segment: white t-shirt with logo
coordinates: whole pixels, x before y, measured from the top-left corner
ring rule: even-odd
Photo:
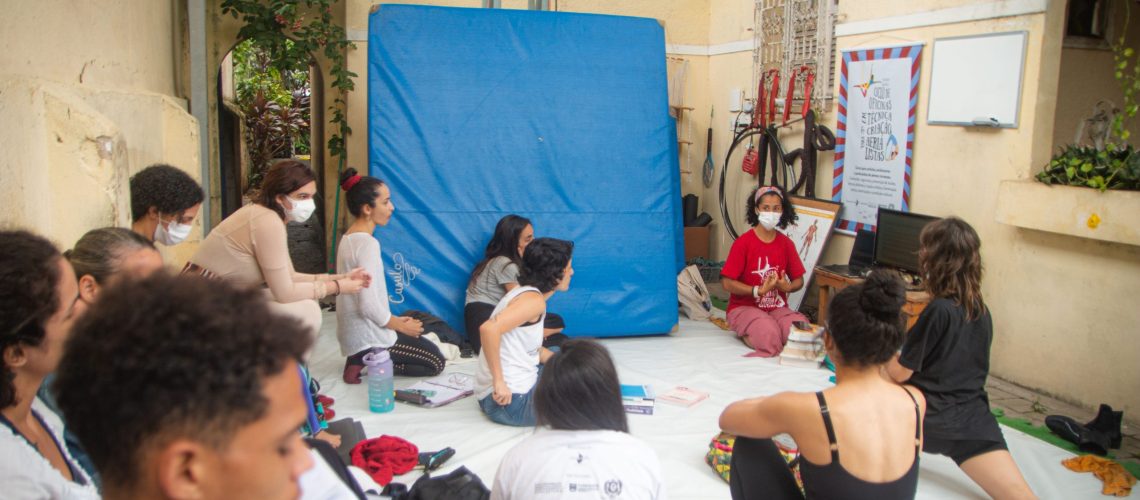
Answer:
[[[537,381],[538,367],[540,360],[539,352],[542,346],[544,314],[534,323],[516,327],[502,334],[500,341],[500,364],[504,380],[512,394],[527,394]],[[480,351],[476,376],[476,397],[481,400],[493,392],[493,378],[486,357],[486,349]],[[508,304],[523,293],[541,293],[538,289],[530,286],[518,286],[503,296],[492,313],[492,317],[496,316],[506,309]]]
[[[660,500],[666,498],[659,461],[655,452],[643,442],[627,433],[605,430],[573,431],[539,428],[535,433],[508,451],[500,465],[492,489],[491,500],[532,499],[540,500],[559,499],[637,499]]]

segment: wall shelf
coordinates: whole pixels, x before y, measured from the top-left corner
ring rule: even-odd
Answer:
[[[1001,182],[995,219],[1001,223],[1018,227],[1116,243],[1140,246],[1140,223],[1136,220],[1140,211],[1140,191],[1109,190],[1104,192],[1090,188],[1044,184],[1033,180],[1010,180]]]

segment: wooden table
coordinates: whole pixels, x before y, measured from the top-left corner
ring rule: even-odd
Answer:
[[[818,266],[814,270],[813,277],[819,289],[819,311],[818,320],[821,325],[826,321],[828,306],[833,293],[851,285],[861,283],[864,279],[845,276],[831,272]],[[920,314],[930,300],[929,294],[924,291],[908,291],[903,311],[907,318],[906,328],[909,330],[914,324]]]

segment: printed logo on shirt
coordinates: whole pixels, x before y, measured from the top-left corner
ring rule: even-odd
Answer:
[[[406,260],[402,254],[398,252],[392,255],[393,266],[387,270],[393,284],[393,293],[388,296],[391,303],[403,303],[405,299],[404,296],[404,291],[411,283],[420,274],[421,270]]]
[[[562,488],[562,483],[549,483],[537,483],[535,486],[535,494],[541,494],[560,493]]]
[[[599,485],[595,483],[568,483],[568,490],[571,492],[584,492],[582,493],[591,492],[595,492],[600,490]]]
[[[617,479],[612,479],[604,483],[604,492],[609,496],[613,497],[620,496],[622,492],[622,482]]]
[[[787,304],[776,288],[774,288],[756,300],[757,307],[768,310],[783,307]],[[771,266],[766,257],[761,256],[757,260],[757,269],[751,273],[758,275],[760,284],[762,284],[771,276],[776,276],[778,280],[780,276],[779,267]]]

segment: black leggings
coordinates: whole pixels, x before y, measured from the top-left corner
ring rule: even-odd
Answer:
[[[731,495],[734,500],[765,499],[795,499],[800,500],[804,498],[787,463],[772,440],[737,437],[733,446],[730,470],[730,487]]]
[[[479,333],[479,327],[490,318],[496,306],[491,304],[479,302],[473,302],[465,305],[464,314],[465,331],[468,343],[472,346],[474,352],[478,354],[481,348],[481,341]],[[559,315],[547,312],[544,322],[544,329],[556,329],[565,327],[563,319]],[[561,345],[569,337],[559,333],[545,338],[543,345],[548,348]]]
[[[393,365],[393,371],[395,375],[420,377],[437,375],[442,372],[445,366],[445,359],[437,346],[430,341],[421,337],[414,337],[397,332],[397,342],[388,349]],[[364,356],[373,350],[366,349],[349,357],[347,364],[362,365]]]

